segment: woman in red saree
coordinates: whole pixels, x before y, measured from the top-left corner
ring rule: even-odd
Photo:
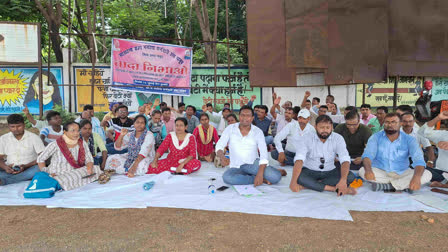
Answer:
[[[193,135],[186,132],[187,126],[187,120],[184,118],[177,118],[175,121],[175,132],[170,132],[162,143],[156,153],[155,160],[150,164],[147,174],[157,174],[165,171],[169,171],[173,173],[184,174],[189,174],[200,169],[201,163],[197,158],[197,149],[195,137]],[[167,158],[159,160],[160,157],[169,150]]]

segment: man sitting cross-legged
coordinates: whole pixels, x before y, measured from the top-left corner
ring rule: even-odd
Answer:
[[[350,169],[355,170],[359,170],[361,167],[362,159],[361,157],[368,141],[373,132],[366,126],[360,123],[360,118],[359,114],[355,111],[351,111],[345,115],[345,120],[346,122],[337,126],[334,131],[339,134],[343,136],[350,156],[353,161],[350,164]]]
[[[217,155],[220,159],[223,166],[227,166],[230,162],[230,167],[223,175],[223,179],[225,183],[233,185],[252,184],[256,186],[260,185],[264,182],[268,184],[274,184],[279,182],[282,176],[282,172],[268,165],[268,157],[267,148],[262,130],[254,125],[252,125],[254,118],[254,114],[253,109],[249,106],[242,106],[239,112],[240,122],[228,126],[224,131],[215,148]],[[224,150],[227,145],[229,149],[230,160],[224,156]]]
[[[348,186],[354,181],[355,177],[349,170],[350,162],[350,157],[344,140],[342,136],[333,132],[333,123],[331,119],[328,115],[321,115],[316,120],[316,134],[308,134],[304,136],[302,141],[296,143],[296,155],[294,159],[295,163],[294,165],[292,178],[290,184],[290,188],[293,192],[297,192],[304,188],[321,192],[325,190],[335,192],[339,195],[349,194],[353,195],[357,193],[356,189]],[[340,168],[336,168],[334,162],[336,155],[338,155],[339,160],[342,164]]]
[[[302,109],[298,114],[298,121],[293,120],[289,123],[275,136],[274,141],[276,149],[271,152],[271,157],[279,162],[282,166],[287,165],[294,165],[295,147],[294,143],[300,142],[303,135],[310,133],[315,135],[315,128],[309,124],[310,118],[310,112],[306,109]],[[286,139],[286,145],[287,146],[283,147],[282,141]]]
[[[434,127],[437,123],[443,120],[448,120],[448,111],[444,111],[432,120],[428,122],[419,129],[418,132],[419,135],[428,139],[436,144],[439,150],[438,154],[438,158],[434,168],[427,168],[432,174],[431,184],[429,185],[432,187],[439,187],[448,188],[448,131],[444,130],[435,130]]]
[[[372,191],[388,191],[405,190],[411,193],[416,190],[420,189],[421,185],[429,182],[432,176],[430,172],[425,169],[425,163],[423,155],[417,140],[413,137],[400,131],[400,116],[396,113],[390,113],[386,115],[384,123],[384,130],[374,134],[369,140],[362,156],[364,167],[359,170],[359,174],[363,179],[372,182]],[[409,168],[409,156],[413,162],[412,166],[414,169]]]

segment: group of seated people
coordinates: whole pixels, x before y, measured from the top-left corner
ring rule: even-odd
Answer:
[[[201,162],[218,162],[225,167],[230,167],[223,173],[223,181],[229,185],[250,184],[257,186],[264,184],[277,184],[287,172],[271,165],[277,161],[280,166],[293,166],[290,189],[295,192],[306,189],[335,192],[339,195],[356,194],[356,188],[351,185],[355,178],[354,169],[363,180],[371,182],[373,191],[406,191],[411,193],[420,189],[422,185],[431,182],[431,186],[448,187],[448,158],[448,132],[433,129],[439,121],[448,119],[448,113],[444,112],[419,128],[415,122],[412,107],[405,105],[399,106],[394,114],[389,112],[387,107],[379,107],[375,116],[371,112],[370,104],[363,104],[359,111],[353,106],[346,107],[343,116],[334,102],[334,96],[327,96],[326,105],[320,105],[320,99],[316,97],[309,101],[310,92],[307,91],[301,105],[294,108],[289,100],[280,106],[281,98],[273,93],[273,106],[269,109],[264,105],[256,105],[253,110],[254,95],[246,105],[241,98],[238,117],[227,103],[219,113],[214,111],[212,104],[204,105],[199,116],[194,106],[179,103],[177,109],[170,107],[165,103],[160,103],[160,110],[153,104],[144,104],[134,116],[130,116],[127,107],[122,104],[111,104],[109,113],[101,121],[94,116],[93,107],[87,104],[79,117],[62,125],[61,115],[55,111],[46,112],[46,121],[35,120],[25,107],[24,113],[33,126],[40,129],[40,137],[25,130],[24,117],[18,114],[11,114],[7,119],[10,132],[0,137],[0,186],[31,179],[39,171],[48,173],[65,191],[77,188],[97,180],[104,171],[113,170],[118,174],[125,174],[130,177],[147,174],[157,174],[165,171],[185,175],[198,171],[201,167]],[[431,140],[439,149],[437,163],[433,146]]]

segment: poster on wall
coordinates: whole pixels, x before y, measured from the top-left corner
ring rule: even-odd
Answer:
[[[252,91],[245,91],[251,89],[249,82],[249,71],[247,67],[242,67],[236,66],[231,68],[231,73],[230,80],[232,84],[233,90],[224,89],[229,87],[229,79],[227,67],[218,67],[216,79],[217,86],[216,95],[216,107],[221,108],[223,107],[224,103],[231,103],[230,94],[232,92],[233,106],[237,110],[240,106],[240,99],[242,96],[246,104],[252,95],[256,95],[256,99],[253,104],[262,104],[261,97],[261,88],[253,88]],[[213,91],[214,85],[214,67],[194,67],[192,73],[192,84],[191,95],[188,97],[183,97],[183,102],[188,105],[192,105],[199,109],[204,105],[208,103],[213,103],[214,95]]]
[[[431,100],[431,101],[435,102],[437,101],[448,100],[448,78],[440,77],[434,77],[432,78],[433,86],[431,92],[432,95]]]
[[[393,106],[394,91],[394,87],[395,77],[389,77],[387,83],[366,83],[365,96],[365,103],[369,104],[373,107],[385,106],[389,107]],[[397,106],[402,105],[406,105],[415,106],[415,103],[419,97],[423,87],[423,82],[421,77],[399,77],[397,92]],[[363,84],[357,84],[356,101],[356,106],[359,107],[362,105],[363,93]]]
[[[39,88],[38,67],[0,67],[0,115],[8,115],[14,113],[19,113],[27,106],[31,114],[39,114]],[[42,68],[43,94],[43,110],[45,111],[53,109],[55,105],[64,105],[64,91],[63,87],[57,85],[63,83],[63,74],[62,67],[52,67],[49,73],[46,68]]]
[[[114,38],[112,42],[112,87],[116,89],[127,90],[148,93],[171,95],[188,96],[190,93],[192,60],[192,48],[174,45],[142,41],[119,39]]]
[[[158,94],[152,94],[123,90],[112,89],[110,85],[111,81],[111,71],[109,66],[97,66],[93,75],[95,84],[94,91],[94,110],[97,112],[109,112],[109,104],[113,102],[120,102],[127,106],[128,106],[129,111],[137,111],[139,106],[141,106],[145,103],[154,103],[157,98],[160,102],[161,96]],[[76,111],[81,112],[84,106],[91,103],[91,86],[89,86],[92,80],[92,71],[91,67],[75,67],[74,68],[76,88],[75,89]]]

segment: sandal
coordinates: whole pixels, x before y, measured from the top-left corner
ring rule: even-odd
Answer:
[[[104,184],[110,181],[112,175],[115,174],[115,170],[105,170],[107,171],[103,171],[105,172],[103,173],[98,177],[98,181],[100,184]]]

